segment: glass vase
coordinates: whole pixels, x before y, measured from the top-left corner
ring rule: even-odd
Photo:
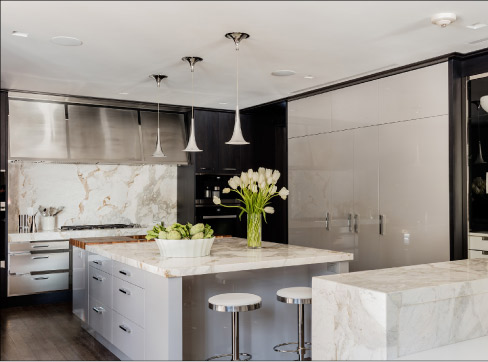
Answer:
[[[261,243],[262,221],[262,217],[261,213],[247,213],[247,242],[248,248],[261,248]]]

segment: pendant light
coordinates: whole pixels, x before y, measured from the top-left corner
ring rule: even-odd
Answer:
[[[476,102],[472,102],[477,106],[477,115],[478,137],[479,151],[478,156],[474,163],[477,164],[484,164],[486,163],[483,158],[482,151],[481,142],[480,123],[480,119],[479,115],[481,106],[481,103],[477,101]]]
[[[236,81],[236,96],[236,104],[235,121],[233,134],[230,140],[225,144],[236,145],[243,145],[250,144],[244,138],[242,133],[240,121],[239,107],[238,103],[239,93],[239,62],[238,64],[239,45],[241,40],[249,38],[249,34],[245,33],[237,32],[230,33],[226,33],[225,37],[233,40],[235,44],[236,54],[236,64],[237,68]]]
[[[156,149],[152,155],[152,157],[157,157],[159,158],[166,157],[162,150],[160,140],[160,129],[159,108],[159,98],[158,96],[157,109],[157,120],[158,124],[157,129],[157,140]],[[160,88],[160,84],[163,79],[168,78],[166,77],[168,76],[159,74],[149,76],[155,79],[157,84],[158,89]]]
[[[194,67],[195,63],[202,61],[203,59],[199,57],[183,57],[182,60],[187,61],[190,65],[192,80],[192,109],[191,118],[190,135],[187,147],[182,151],[187,152],[201,152],[202,150],[198,148],[195,138],[194,123]]]

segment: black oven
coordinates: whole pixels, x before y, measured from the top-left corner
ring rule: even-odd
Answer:
[[[195,214],[196,222],[199,223],[209,224],[214,231],[214,235],[223,235],[237,237],[242,237],[242,223],[247,222],[244,214],[241,222],[239,219],[239,214],[241,210],[238,208],[229,208],[217,205],[210,205],[197,205]]]

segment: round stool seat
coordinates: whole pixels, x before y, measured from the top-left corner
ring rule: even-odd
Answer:
[[[277,291],[277,300],[284,303],[293,304],[312,304],[312,288],[308,287],[291,287],[289,288],[284,288]]]
[[[210,309],[220,312],[243,312],[258,309],[261,307],[262,300],[260,296],[248,293],[226,293],[213,296],[208,301]]]

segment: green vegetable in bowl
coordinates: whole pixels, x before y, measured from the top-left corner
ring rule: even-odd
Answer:
[[[194,225],[190,223],[183,225],[179,223],[175,223],[167,228],[164,225],[162,221],[160,224],[156,224],[153,229],[148,231],[146,237],[147,240],[156,239],[181,240],[198,239],[204,239],[212,238],[214,233],[210,225],[201,223]]]

